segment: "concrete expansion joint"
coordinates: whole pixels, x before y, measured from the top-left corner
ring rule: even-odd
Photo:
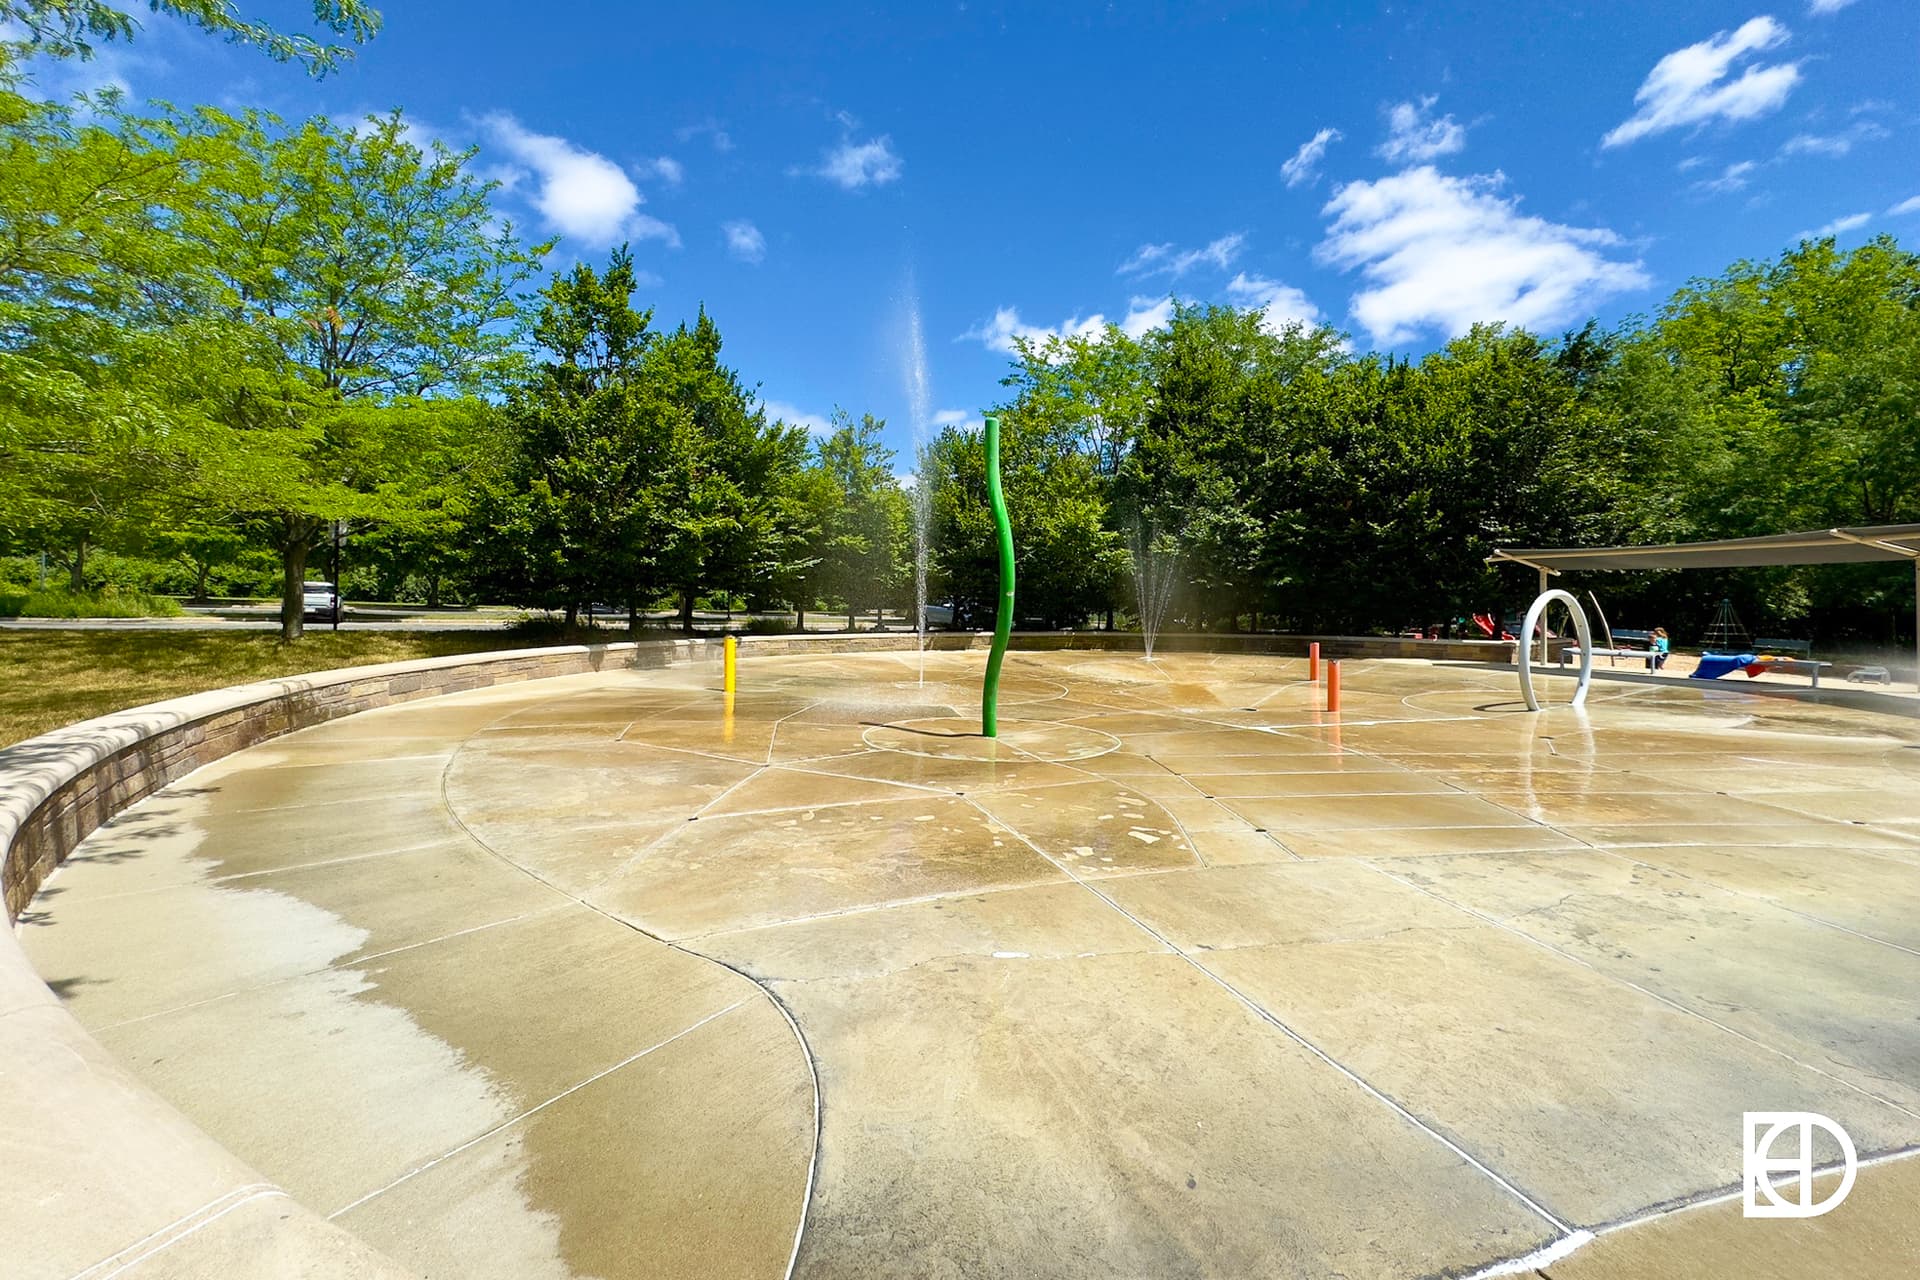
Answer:
[[[790,1280],[797,1263],[818,1175],[822,1118],[822,1095],[816,1058],[795,1016],[769,985],[734,965],[648,931],[635,922],[605,910],[581,896],[566,891],[493,847],[462,820],[448,792],[448,781],[456,759],[482,729],[466,736],[450,755],[439,777],[438,799],[452,821],[478,847],[529,878],[563,896],[570,903],[586,909],[661,945],[731,972],[748,983],[779,1012],[794,1037],[807,1069],[813,1104],[813,1122],[806,1185],[784,1280]],[[327,1216],[336,1218],[368,1200],[450,1158],[608,1074],[699,1029],[707,1023],[746,1004],[742,999],[586,1081],[403,1176],[395,1182]],[[768,770],[763,764],[701,808],[702,814],[740,785]],[[622,863],[623,867],[645,857],[664,834]],[[486,727],[491,728],[512,713],[507,713]]]
[[[1920,1112],[1835,1074],[1820,1065],[1810,1062],[1647,987],[1603,970],[1590,962],[1497,917],[1456,901],[1365,859],[1357,860],[1378,873],[1453,909],[1459,911],[1591,972],[1608,982],[1620,985],[1688,1017],[1693,1018],[1764,1051],[1819,1075],[1840,1087],[1889,1107],[1913,1119],[1920,1120]]]
[[[184,888],[247,888],[242,882],[251,879],[313,870],[426,851],[440,846],[445,840],[444,836],[408,846],[313,861],[292,863],[267,869],[212,877],[206,880],[187,884],[160,884],[138,889],[92,895],[93,901],[110,901],[176,892]],[[47,883],[53,883],[74,860],[70,860],[48,877]]]
[[[1818,925],[1851,935],[1911,955],[1920,956],[1920,950],[1846,925],[1811,912],[1804,911],[1761,894],[1713,884],[1681,870],[1674,870],[1631,857],[1621,849],[1596,849],[1597,852],[1629,864],[1662,873],[1676,876],[1702,886],[1704,890],[1727,894],[1766,904]],[[1870,850],[1863,849],[1855,851],[1865,856],[1880,857],[1886,860],[1905,863],[1906,859],[1889,859]]]
[[[581,1080],[556,1094],[408,1171],[384,1185],[327,1214],[329,1221],[338,1218],[499,1134],[657,1051],[675,1043],[741,1007],[747,1002],[742,998],[701,1018],[677,1032]]]
[[[1564,1260],[1586,1245],[1602,1238],[1691,1211],[1704,1209],[1738,1200],[1742,1194],[1741,1188],[1723,1186],[1676,1198],[1648,1208],[1643,1211],[1574,1231],[1568,1236],[1524,1257],[1496,1263],[1468,1274],[1463,1280],[1488,1280],[1531,1272],[1542,1280],[1553,1280],[1553,1274],[1545,1268]],[[1920,1156],[1920,1145],[1911,1145],[1857,1161],[1857,1168],[1866,1169]],[[1844,1167],[1836,1162],[1814,1166],[1812,1174],[1817,1177],[1838,1172]]]
[[[796,1041],[807,1069],[812,1100],[813,1121],[806,1179],[793,1242],[783,1280],[791,1280],[797,1265],[810,1214],[818,1178],[823,1127],[823,1099],[817,1058],[796,1016],[769,983],[724,960],[671,943],[667,943],[674,949],[726,969],[752,984],[783,1018]]]
[[[263,1199],[288,1198],[288,1193],[274,1184],[262,1182],[236,1187],[212,1199],[185,1215],[75,1274],[71,1280],[110,1280],[184,1240],[246,1205]]]
[[[495,928],[536,918],[565,908],[568,904],[561,903],[481,923],[433,937],[303,970],[264,982],[251,984],[198,1000],[132,1017],[99,1024],[91,1028],[91,1032],[98,1033],[166,1018],[252,993],[282,987],[319,974],[351,972],[378,961]]]
[[[1365,1093],[1394,1111],[1402,1120],[1435,1140],[1526,1208],[1566,1236],[1575,1230],[1510,1180],[1473,1155],[1466,1148],[1346,1064],[1204,964],[1089,881],[1016,831],[1015,835],[1064,874],[1100,899],[1105,905],[1151,937],[1229,995],[1249,1011],[1340,1074]]]

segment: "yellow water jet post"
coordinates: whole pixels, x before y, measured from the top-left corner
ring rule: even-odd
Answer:
[[[723,655],[723,691],[730,696],[736,692],[737,678],[737,655],[738,643],[736,637],[730,635],[724,638]]]

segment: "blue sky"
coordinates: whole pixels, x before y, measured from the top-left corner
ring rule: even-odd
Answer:
[[[1907,0],[1795,0],[1791,3],[1543,2],[1176,4],[634,5],[412,2],[387,4],[385,31],[324,82],[152,20],[136,44],[55,76],[57,89],[110,78],[137,96],[263,106],[289,117],[402,109],[428,134],[481,149],[480,163],[507,183],[499,202],[531,236],[559,234],[562,264],[631,240],[659,323],[690,316],[703,301],[721,325],[731,359],[781,413],[815,422],[837,407],[884,416],[904,462],[913,419],[968,419],[999,396],[1010,334],[1154,321],[1169,297],[1267,307],[1270,319],[1325,319],[1366,348],[1422,353],[1479,318],[1556,332],[1596,314],[1607,324],[1654,307],[1687,278],[1781,251],[1798,235],[1832,227],[1846,245],[1884,231],[1920,245],[1920,7]],[[911,377],[915,307],[927,372],[922,396]],[[302,4],[242,4],[298,27]]]

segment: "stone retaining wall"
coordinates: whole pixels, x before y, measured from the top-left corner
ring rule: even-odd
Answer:
[[[9,922],[16,919],[49,874],[89,834],[110,817],[171,782],[230,753],[292,731],[381,706],[487,686],[622,667],[659,667],[718,655],[718,640],[691,639],[597,647],[575,646],[450,657],[348,669],[234,687],[131,709],[68,727],[0,751],[0,885]]]

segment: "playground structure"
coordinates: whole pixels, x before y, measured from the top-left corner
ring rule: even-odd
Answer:
[[[1784,534],[1691,543],[1589,548],[1498,548],[1486,562],[1518,564],[1538,572],[1540,592],[1548,591],[1551,576],[1567,571],[1635,571],[1697,568],[1711,569],[1886,562],[1911,564],[1915,583],[1915,682],[1920,689],[1920,523],[1823,529]],[[1810,673],[1816,686],[1822,665],[1795,658],[1773,657],[1770,666]],[[1757,663],[1762,654],[1742,654],[1747,660],[1725,670],[1744,669]],[[1735,622],[1727,605],[1728,631]]]
[[[1529,711],[1538,712],[1543,710],[1533,680],[1533,636],[1539,635],[1540,661],[1544,666],[1550,641],[1546,623],[1546,611],[1552,603],[1561,603],[1568,610],[1578,643],[1581,663],[1576,690],[1570,701],[1572,708],[1584,707],[1591,681],[1594,650],[1588,620],[1580,602],[1570,593],[1556,588],[1541,593],[1529,607],[1516,648],[1517,666],[1523,698]]]

